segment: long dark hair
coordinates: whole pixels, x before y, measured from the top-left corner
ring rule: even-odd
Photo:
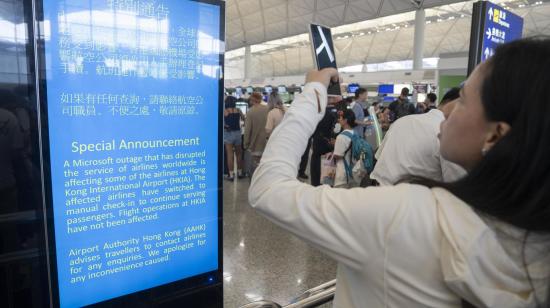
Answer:
[[[494,218],[526,231],[524,245],[529,233],[550,234],[550,48],[550,37],[545,36],[519,40],[499,47],[494,56],[489,60],[481,89],[481,99],[487,119],[491,121],[503,121],[510,125],[511,129],[483,158],[469,173],[466,177],[454,183],[438,183],[427,180],[413,180],[413,182],[431,187],[443,187],[468,204],[481,215]],[[550,299],[545,299],[548,305]]]

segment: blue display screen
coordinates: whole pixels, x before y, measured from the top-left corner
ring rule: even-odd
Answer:
[[[513,41],[521,38],[523,30],[523,18],[510,12],[501,7],[490,2],[487,2],[484,24],[483,33],[482,58],[481,56],[482,61],[489,59],[494,53],[498,45]]]
[[[394,85],[390,84],[380,84],[378,88],[378,93],[381,94],[393,94],[394,92]]]
[[[358,84],[349,84],[348,87],[348,93],[355,93],[360,87],[360,85]]]
[[[45,36],[46,96],[55,251],[60,307],[78,307],[96,303],[212,271],[218,270],[218,216],[218,164],[221,61],[224,46],[220,30],[221,6],[187,0],[43,0]]]
[[[383,101],[386,102],[392,102],[396,100],[396,98],[391,96],[385,96],[384,98],[383,96]]]

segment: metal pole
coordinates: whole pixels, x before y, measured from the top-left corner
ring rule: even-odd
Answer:
[[[413,70],[423,70],[423,52],[424,48],[425,26],[426,19],[424,10],[425,9],[421,8],[416,11],[415,16],[415,23],[413,55]]]
[[[245,49],[244,68],[245,73],[244,78],[244,79],[248,79],[251,78],[252,58],[251,52],[251,48],[250,46],[246,46]]]

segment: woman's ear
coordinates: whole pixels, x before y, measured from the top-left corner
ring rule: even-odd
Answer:
[[[493,122],[489,124],[489,130],[486,137],[483,148],[482,147],[482,152],[486,152],[492,148],[499,141],[506,135],[508,134],[511,129],[511,127],[508,123],[504,122]]]

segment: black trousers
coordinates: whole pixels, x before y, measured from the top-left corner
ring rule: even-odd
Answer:
[[[321,174],[321,157],[326,154],[331,152],[332,149],[326,138],[319,136],[314,136],[312,140],[312,153],[310,161],[310,181],[311,185],[316,186],[320,186]]]
[[[311,185],[316,186],[320,186],[321,168],[321,157],[323,154],[313,151],[310,162],[310,180]]]
[[[309,158],[309,154],[311,146],[312,140],[312,138],[311,137],[308,141],[305,152],[302,155],[298,174],[300,175],[305,173],[307,166]]]

